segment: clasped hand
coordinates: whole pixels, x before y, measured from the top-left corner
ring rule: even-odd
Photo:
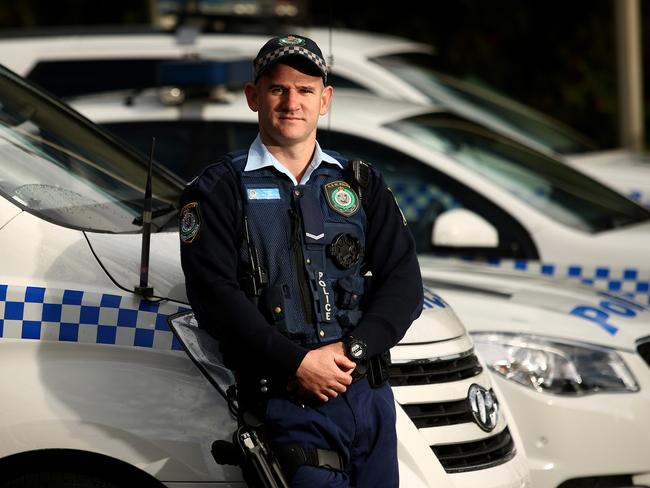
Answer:
[[[294,378],[289,382],[288,391],[290,395],[300,401],[306,401],[314,397],[323,402],[335,397],[339,394],[344,393],[352,382],[352,373],[357,364],[345,356],[343,342],[337,342],[308,352],[299,366]]]

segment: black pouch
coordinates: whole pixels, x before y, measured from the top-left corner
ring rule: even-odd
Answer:
[[[286,331],[286,309],[284,291],[282,286],[272,286],[264,289],[260,299],[260,309],[269,322],[276,325]]]
[[[354,276],[348,276],[338,280],[336,286],[337,294],[336,299],[337,307],[342,310],[351,310],[357,308],[358,305],[364,293],[365,285],[364,277]]]
[[[372,388],[377,388],[383,385],[387,381],[389,380],[391,363],[390,351],[383,352],[385,353],[375,355],[368,360],[367,378],[369,383]]]

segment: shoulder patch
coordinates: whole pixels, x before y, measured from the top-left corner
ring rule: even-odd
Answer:
[[[201,223],[201,219],[199,211],[199,206],[198,202],[192,202],[187,204],[181,209],[180,216],[180,225],[179,234],[182,242],[188,244],[192,243],[196,237],[200,229]]]
[[[338,213],[347,217],[355,214],[358,210],[360,206],[360,201],[358,196],[348,183],[342,180],[337,180],[325,184],[322,188],[329,206],[331,208]]]

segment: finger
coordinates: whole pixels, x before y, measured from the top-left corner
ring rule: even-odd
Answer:
[[[334,360],[335,362],[339,368],[348,369],[353,369],[356,367],[356,363],[355,363],[345,356],[339,354],[335,354],[334,356]]]
[[[340,384],[345,386],[349,386],[352,382],[352,375],[351,377],[352,370],[343,375],[339,375],[337,378]]]
[[[339,393],[333,388],[331,388],[323,391],[324,394],[329,398],[335,398],[337,397]]]

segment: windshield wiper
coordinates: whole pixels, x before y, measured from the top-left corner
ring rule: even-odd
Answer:
[[[152,220],[162,216],[164,216],[170,213],[175,213],[179,210],[174,205],[170,204],[166,204],[166,205],[158,209],[153,211],[151,216]],[[143,216],[139,215],[134,218],[132,222],[133,225],[142,226],[143,224]],[[165,227],[164,226],[158,227],[160,228]],[[167,220],[165,224],[169,221]]]

